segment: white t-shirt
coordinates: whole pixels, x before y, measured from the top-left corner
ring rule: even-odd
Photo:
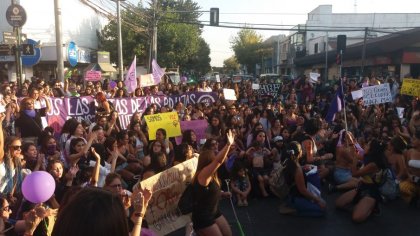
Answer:
[[[5,164],[4,162],[0,164],[0,181],[1,185],[0,188],[0,192],[2,192],[3,193],[8,183],[8,180],[6,178],[6,169]],[[15,173],[15,169],[13,169],[12,172],[12,178],[14,177]]]

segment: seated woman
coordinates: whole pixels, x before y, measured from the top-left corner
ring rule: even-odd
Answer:
[[[64,162],[64,158],[60,149],[59,145],[57,145],[57,143],[56,139],[52,136],[46,136],[41,142],[40,153],[44,154],[47,162],[56,160],[60,160]]]
[[[120,175],[116,173],[111,173],[107,175],[105,179],[105,183],[103,187],[104,189],[116,194],[119,196],[126,210],[127,216],[129,212],[130,211],[128,211],[131,204],[130,203],[130,198],[132,194],[131,192],[125,189],[122,183],[123,181]]]
[[[269,178],[268,176],[271,171],[271,167],[267,165],[271,159],[271,151],[264,146],[266,134],[263,130],[261,130],[255,133],[255,138],[254,145],[247,150],[246,154],[248,157],[249,163],[251,164],[252,168],[253,177],[257,179],[260,191],[263,197],[268,197],[268,193],[266,189],[266,184],[267,186]]]
[[[407,175],[407,172],[406,167],[404,161],[404,156],[403,154],[407,147],[407,143],[403,137],[399,136],[394,136],[388,143],[386,155],[387,156],[387,160],[390,165],[394,175],[399,180],[405,179]]]
[[[167,133],[165,129],[162,128],[158,128],[156,132],[156,139],[157,141],[161,141],[164,144],[163,149],[163,150],[166,155],[168,159],[168,165],[172,166],[174,157],[174,148],[172,143],[167,137]]]
[[[105,151],[105,158],[107,162],[113,166],[115,165],[114,162],[116,162],[116,165],[115,169],[117,173],[121,175],[125,182],[130,186],[130,185],[135,183],[136,181],[135,176],[141,173],[134,173],[129,169],[127,159],[122,155],[121,154],[118,149],[118,143],[117,141],[114,137],[110,136],[108,137],[107,137],[104,143]]]
[[[148,150],[149,155],[145,156],[143,159],[143,163],[142,163],[145,168],[147,168],[150,164],[152,159],[159,153],[163,153],[164,151],[164,144],[160,141],[155,140],[150,143],[149,152]]]
[[[46,164],[45,155],[39,153],[35,144],[30,142],[28,143],[24,143],[22,147],[22,150],[24,159],[22,165],[26,168],[31,170],[32,171],[45,170],[46,166]]]
[[[299,163],[299,159],[302,158],[302,149],[301,145],[297,142],[293,141],[286,147],[282,157],[284,165],[284,177],[287,184],[290,188],[289,195],[286,202],[286,206],[292,209],[292,211],[288,211],[287,213],[295,213],[301,216],[310,216],[315,217],[324,216],[326,212],[325,210],[326,204],[324,200],[319,195],[309,191],[307,187],[308,182],[305,178],[306,176],[303,171],[302,167]],[[286,212],[281,211],[281,213],[286,213]]]
[[[54,197],[57,202],[60,203],[67,190],[73,185],[73,180],[74,180],[79,169],[77,166],[72,166],[66,174],[64,174],[64,163],[59,160],[54,160],[49,162],[46,170],[54,178],[56,185],[56,187],[54,191]]]
[[[250,180],[248,176],[248,171],[245,167],[241,162],[235,162],[232,169],[230,186],[232,190],[232,193],[236,196],[237,202],[238,207],[244,206],[248,206],[248,196],[251,191],[251,185]]]
[[[363,159],[356,145],[356,141],[351,133],[344,130],[340,130],[338,141],[336,147],[336,159],[334,173],[334,180],[337,186],[329,184],[329,190],[331,191],[348,189],[352,189],[357,187],[359,183],[359,178],[352,177],[352,172],[351,170],[354,165],[356,165],[359,160]]]
[[[186,143],[182,143],[178,146],[177,146],[175,154],[174,165],[176,165],[192,158],[194,153],[192,152],[194,151],[192,146]]]
[[[12,213],[12,210],[6,197],[0,196],[0,209],[1,213],[0,222],[0,234],[5,236],[24,235],[33,235],[34,232],[41,220],[49,215],[47,210],[43,206],[39,206],[33,209],[26,214],[23,220],[14,220],[9,218]]]
[[[352,220],[357,223],[360,223],[364,221],[376,210],[378,210],[378,204],[382,199],[378,184],[382,181],[383,171],[390,167],[389,166],[385,154],[386,145],[376,139],[371,140],[366,148],[366,153],[364,157],[364,166],[358,170],[355,162],[352,168],[352,173],[353,177],[361,177],[361,181],[357,189],[351,190],[341,195],[336,201],[336,207],[345,209],[349,204],[354,203],[355,205],[352,212]]]
[[[412,144],[412,148],[407,151],[404,156],[405,158],[405,165],[407,169],[407,177],[400,183],[400,187],[401,197],[405,202],[412,204],[417,204],[420,196],[420,131],[417,130],[413,136],[411,144]]]

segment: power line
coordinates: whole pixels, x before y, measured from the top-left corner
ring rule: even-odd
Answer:
[[[308,26],[304,24],[298,25],[287,25],[265,24],[252,24],[232,22],[219,22],[219,26],[215,27],[226,28],[247,29],[262,30],[285,31],[309,31],[332,32],[338,32],[365,31],[366,27],[358,26],[336,26],[314,25]],[[420,26],[414,26],[410,27],[406,26],[400,27],[369,27],[369,31],[385,33],[399,33],[397,32],[390,32],[385,30],[396,30],[394,31],[412,29],[416,28],[420,28]],[[208,21],[191,22],[185,21],[181,21],[177,19],[173,18],[163,18],[168,23],[180,23],[197,25],[202,26],[210,26]],[[256,26],[273,26],[271,27],[254,27]]]

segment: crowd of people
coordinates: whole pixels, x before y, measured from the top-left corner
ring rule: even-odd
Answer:
[[[400,81],[392,77],[385,78],[373,76],[362,80],[346,79],[314,82],[303,76],[294,80],[284,81],[277,93],[261,94],[252,89],[253,80],[239,83],[202,81],[197,84],[173,84],[169,81],[152,87],[138,88],[131,94],[127,93],[123,81],[76,81],[70,79],[63,83],[35,78],[31,81],[25,81],[20,87],[15,83],[3,80],[0,90],[1,121],[0,144],[0,181],[2,221],[5,234],[47,235],[49,231],[53,235],[129,235],[140,235],[141,224],[147,228],[147,222],[141,222],[152,194],[148,189],[132,190],[136,183],[189,159],[198,157],[198,165],[194,181],[192,221],[197,235],[232,235],[229,226],[217,207],[220,196],[232,197],[239,207],[247,207],[249,197],[258,197],[261,201],[273,194],[272,175],[281,168],[288,194],[282,201],[280,213],[307,216],[325,216],[327,206],[321,190],[343,193],[332,207],[345,208],[353,204],[352,221],[362,222],[380,209],[379,204],[401,198],[411,205],[418,206],[420,193],[420,106],[417,98],[399,94]],[[185,104],[178,102],[172,107],[152,104],[142,113],[135,111],[126,130],[121,127],[117,109],[106,99],[155,95],[180,95],[191,91],[216,92],[219,99],[211,104]],[[58,133],[48,125],[47,114],[51,108],[48,97],[75,97],[90,96],[95,98],[96,113],[94,122],[68,119]],[[158,129],[155,134],[156,138],[152,141],[143,115],[162,113],[176,110],[181,120],[208,120],[205,139],[198,139],[193,129],[183,130],[181,145],[176,145],[174,137],[167,137],[166,129]],[[54,194],[43,206],[28,203],[23,197],[21,188],[24,177],[38,170],[48,171],[57,182]],[[364,106],[363,98],[353,99],[350,93],[365,87],[389,82],[393,103]],[[334,97],[339,90],[344,91],[345,110],[337,113],[331,123],[324,120]],[[238,100],[234,101],[224,99],[223,88],[234,89]],[[75,220],[94,226],[88,229],[74,227]],[[48,229],[49,215],[56,219],[53,231]],[[24,220],[34,222],[30,228],[21,225]],[[277,81],[259,80],[259,84],[271,84]],[[14,225],[14,230],[6,230],[9,225]],[[99,213],[85,214],[89,210]],[[120,222],[115,226],[109,221]],[[391,188],[393,182],[397,187]]]

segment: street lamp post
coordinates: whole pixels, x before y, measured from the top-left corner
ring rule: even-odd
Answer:
[[[118,66],[119,80],[123,81],[123,61],[122,46],[122,42],[121,23],[120,5],[120,1],[126,1],[124,0],[116,0],[117,8],[117,20],[118,42]]]
[[[157,60],[157,19],[157,6],[158,0],[153,0],[153,30],[152,34],[151,51],[149,55],[150,56],[149,65],[149,70],[152,71],[152,68],[151,63],[153,59]]]
[[[63,59],[62,44],[63,46],[62,39],[62,33],[61,6],[61,0],[54,0],[54,4],[55,22],[56,45],[57,63],[57,78],[60,82],[64,82],[64,64]]]

